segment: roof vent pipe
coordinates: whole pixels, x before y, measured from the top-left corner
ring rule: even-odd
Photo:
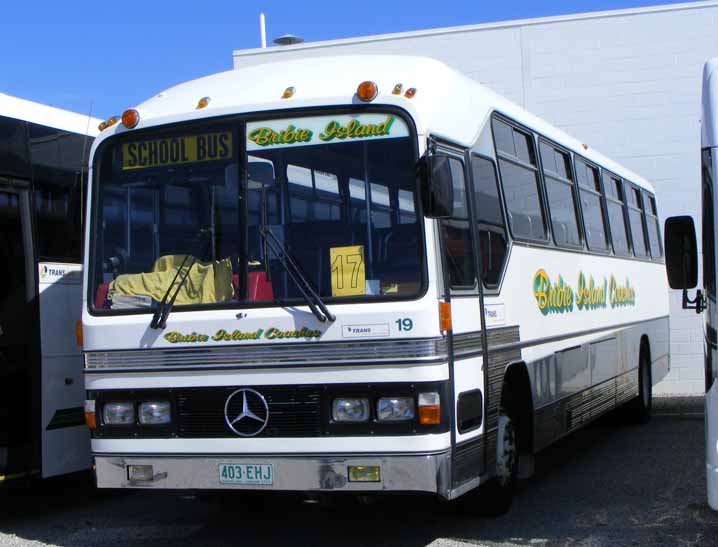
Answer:
[[[267,48],[266,41],[266,27],[265,16],[263,12],[260,12],[259,22],[260,28],[260,38],[261,48]]]

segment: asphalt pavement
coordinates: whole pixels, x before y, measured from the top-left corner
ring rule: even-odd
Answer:
[[[367,504],[352,499],[332,498],[331,503],[312,503],[285,496],[208,495],[186,496],[161,492],[95,492],[87,474],[47,481],[28,489],[7,489],[0,492],[0,545],[123,546],[231,545],[236,546],[381,546],[530,545],[610,546],[637,545],[718,546],[718,516],[706,504],[703,450],[703,417],[699,399],[659,399],[653,421],[645,426],[623,426],[620,415],[613,413],[537,455],[535,476],[522,482],[510,513],[496,518],[483,514],[479,497],[470,496],[458,504],[441,503],[428,496],[389,496]]]

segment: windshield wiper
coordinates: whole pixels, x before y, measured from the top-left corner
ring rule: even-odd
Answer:
[[[333,322],[337,319],[329,310],[296,264],[283,246],[272,232],[265,227],[260,227],[260,234],[265,242],[277,257],[284,268],[298,287],[304,299],[312,312],[320,322]],[[268,257],[266,254],[263,260],[268,261]]]
[[[164,295],[153,315],[150,325],[151,329],[164,329],[166,326],[166,322],[179,292],[189,276],[190,271],[197,259],[197,255],[203,255],[207,245],[211,239],[211,229],[207,228],[202,228],[197,235],[197,241],[194,248],[191,253],[186,255],[166,291]],[[175,289],[170,298],[173,286]],[[177,280],[181,274],[181,277],[177,283]]]

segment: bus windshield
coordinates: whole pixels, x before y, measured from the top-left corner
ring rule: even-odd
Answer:
[[[281,256],[286,254],[325,302],[418,297],[424,284],[423,232],[416,212],[415,145],[408,124],[393,113],[364,113],[352,115],[312,116],[177,128],[167,131],[126,134],[103,148],[98,156],[91,252],[91,306],[97,311],[156,309],[170,287],[175,294],[174,307],[303,304],[303,290]]]

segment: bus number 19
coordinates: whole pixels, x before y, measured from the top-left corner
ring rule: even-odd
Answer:
[[[411,331],[413,328],[413,323],[412,319],[408,318],[401,318],[394,321],[397,325],[399,331]]]

